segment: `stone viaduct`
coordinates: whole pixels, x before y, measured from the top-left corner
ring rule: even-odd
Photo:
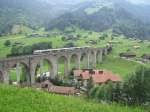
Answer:
[[[69,75],[70,69],[70,61],[72,56],[76,57],[75,58],[75,64],[77,69],[80,69],[81,62],[81,58],[84,57],[85,57],[84,68],[90,68],[90,66],[92,66],[91,68],[95,68],[97,63],[103,62],[102,61],[102,57],[103,55],[107,55],[108,49],[110,47],[100,48],[82,47],[73,47],[75,48],[70,48],[54,49],[50,50],[47,52],[42,52],[38,54],[37,53],[33,55],[24,56],[18,57],[9,58],[0,60],[0,83],[10,84],[9,83],[10,78],[9,75],[9,70],[13,68],[15,65],[16,71],[17,83],[20,83],[20,74],[18,70],[19,69],[19,65],[21,64],[25,65],[28,73],[26,75],[27,80],[27,84],[31,85],[35,83],[36,69],[36,68],[38,64],[41,60],[46,60],[51,64],[51,68],[49,69],[50,75],[50,77],[54,77],[58,75],[58,60],[63,57],[64,59],[64,66],[65,64],[64,71],[64,75],[67,77]]]

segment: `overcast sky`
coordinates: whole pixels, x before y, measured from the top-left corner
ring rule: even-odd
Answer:
[[[127,0],[133,3],[139,4],[143,3],[141,4],[150,4],[150,0]]]
[[[65,3],[63,2],[68,3],[70,4],[71,3],[78,3],[82,1],[93,1],[91,0],[54,0],[59,3]],[[150,5],[150,0],[126,0],[136,4],[146,4]],[[44,1],[55,1],[53,0],[41,0]],[[111,1],[112,0],[110,0],[110,1]]]

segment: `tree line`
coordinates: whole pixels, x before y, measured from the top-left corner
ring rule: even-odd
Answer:
[[[51,49],[52,47],[52,42],[39,42],[41,43],[36,43],[32,45],[22,46],[13,46],[11,49],[11,53],[6,56],[8,57],[15,56],[26,55],[33,54],[34,51],[37,50]],[[6,45],[10,44],[7,40],[5,43]]]
[[[139,67],[136,71],[135,73],[130,74],[130,77],[125,80],[125,81],[121,83],[117,83],[115,84],[111,82],[110,82],[106,84],[99,85],[93,86],[87,86],[91,88],[89,89],[88,90],[88,97],[92,99],[94,99],[99,102],[105,102],[110,103],[115,102],[126,105],[132,105],[145,106],[148,108],[150,108],[150,68],[143,67]]]

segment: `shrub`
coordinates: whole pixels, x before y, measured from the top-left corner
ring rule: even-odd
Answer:
[[[106,94],[105,90],[105,86],[107,85],[103,84],[102,85],[98,87],[97,92],[96,90],[95,98],[99,101],[105,100],[105,92]]]
[[[10,40],[6,40],[4,44],[4,45],[8,47],[8,46],[12,45],[11,44]]]
[[[53,84],[57,86],[70,86],[70,87],[74,86],[74,83],[73,82],[69,80],[65,80],[61,79],[57,76],[54,78],[49,78],[49,81]]]
[[[103,84],[92,88],[89,92],[90,99],[91,98],[93,98],[99,101],[114,102],[118,102],[123,104],[134,105],[149,105],[150,103],[150,69],[148,68],[143,67],[139,67],[135,73],[131,74],[131,78],[130,76],[126,81],[122,83],[114,84],[110,82],[107,84]]]
[[[14,56],[27,55],[32,54],[34,50],[38,50],[51,49],[52,47],[52,43],[50,42],[40,42],[42,43],[37,43],[32,45],[24,46],[25,47],[21,46],[13,46],[11,49],[11,54],[7,55],[10,56]]]
[[[105,40],[108,36],[108,35],[104,33],[105,34],[102,34],[99,38],[99,40]]]
[[[94,86],[94,87],[90,89],[89,94],[90,99],[91,98],[95,98],[96,91],[98,90],[98,86]]]
[[[131,77],[124,83],[123,88],[123,92],[125,95],[125,103],[134,105],[137,104],[139,105],[142,104],[150,103],[150,69],[143,67],[139,67],[135,73],[131,74]]]
[[[63,47],[65,48],[76,47],[74,44],[75,43],[70,42],[68,43]]]
[[[79,34],[77,34],[77,37],[80,38],[82,36]]]
[[[66,40],[65,37],[62,37],[61,40],[64,41]]]

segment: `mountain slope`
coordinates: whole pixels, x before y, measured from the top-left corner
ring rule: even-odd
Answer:
[[[27,27],[34,28],[41,27],[46,27],[47,31],[48,29],[57,28],[64,29],[65,26],[75,25],[81,28],[88,29],[86,30],[103,31],[109,29],[113,29],[113,32],[126,35],[128,37],[133,37],[143,39],[150,39],[150,6],[141,4],[140,5],[134,4],[131,3],[126,0],[77,0],[73,3],[72,0],[59,0],[61,1],[55,0],[0,0],[0,35],[11,33],[12,29],[18,25],[29,26]]]
[[[100,110],[104,112],[120,112],[121,109],[122,111],[123,112],[145,112],[145,111],[138,108],[120,107],[122,106],[115,105],[99,104],[82,100],[77,99],[79,98],[61,96],[55,95],[50,94],[34,90],[28,89],[20,89],[15,87],[11,87],[0,85],[0,96],[1,94],[0,103],[0,111],[3,112],[12,112],[10,111],[19,112],[99,112]]]
[[[1,0],[0,3],[0,21],[1,19],[0,23],[2,27],[3,26],[0,31],[2,32],[0,33],[5,33],[9,31],[11,27],[15,24],[23,24],[27,25],[36,26],[41,25],[41,19],[45,18],[40,16],[41,12],[44,16],[44,13],[45,11],[41,9],[48,7],[42,4],[41,4],[38,0],[36,4],[34,1],[26,0],[28,1],[16,0]]]
[[[34,28],[41,26],[43,26],[49,22],[51,20],[59,16],[65,12],[69,11],[73,7],[74,3],[73,5],[63,4],[58,4],[57,1],[52,0],[54,1],[47,2],[43,0],[0,0],[0,34],[4,34],[9,33],[13,25],[25,25]]]
[[[130,12],[132,11],[127,10],[127,8],[123,7],[123,4],[128,5],[126,4],[130,4],[129,7],[132,6],[129,2],[117,0],[113,2],[112,0],[110,3],[110,0],[105,0],[107,1],[101,2],[98,6],[97,2],[90,2],[85,4],[84,2],[79,9],[71,13],[67,13],[53,21],[47,26],[47,30],[55,27],[57,28],[64,29],[66,26],[75,25],[79,27],[87,30],[102,31],[109,29],[113,29],[113,33],[114,32],[118,34],[123,34],[128,37],[133,37],[143,39],[150,39],[150,24],[148,23],[144,24],[146,23],[142,21],[138,18]],[[90,11],[90,13],[87,12]]]

